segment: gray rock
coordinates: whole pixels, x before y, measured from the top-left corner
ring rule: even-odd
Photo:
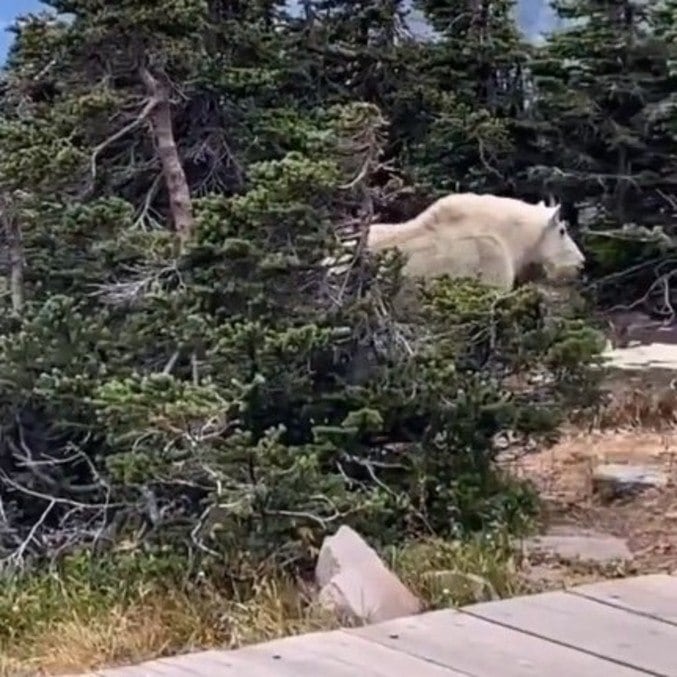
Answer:
[[[607,362],[607,366],[614,369],[625,370],[670,369],[677,369],[677,344],[653,343],[646,345],[637,345],[625,348],[615,348],[608,346],[602,354]]]
[[[594,469],[592,478],[593,490],[606,499],[632,495],[650,488],[664,488],[668,483],[668,475],[656,467],[640,465],[611,464],[602,464]]]
[[[374,550],[353,530],[342,525],[334,535],[325,539],[321,548],[315,572],[316,581],[320,588],[319,601],[325,607],[331,609],[343,619],[350,621],[356,620],[368,623],[379,622],[419,613],[423,607],[422,603],[385,565]]]
[[[600,564],[606,564],[618,561],[628,561],[632,559],[632,554],[625,540],[606,534],[598,533],[587,530],[579,532],[572,531],[567,534],[561,527],[543,535],[522,541],[522,548],[528,553],[533,554],[548,555],[563,561],[571,561],[594,562]]]

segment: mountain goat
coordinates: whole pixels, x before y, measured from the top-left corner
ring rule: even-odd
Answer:
[[[518,199],[470,193],[460,193],[441,197],[416,217],[400,224],[372,224],[369,229],[366,245],[369,250],[376,252],[390,248],[397,248],[407,257],[403,272],[407,275],[429,278],[447,274],[451,277],[473,277],[486,284],[508,290],[512,289],[516,281],[527,269],[540,266],[551,281],[570,280],[578,274],[584,264],[585,258],[567,231],[565,224],[560,219],[560,206],[548,206],[542,201],[535,205]]]

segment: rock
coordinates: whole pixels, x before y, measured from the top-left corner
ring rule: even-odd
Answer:
[[[560,528],[540,536],[524,540],[521,545],[527,553],[545,555],[549,555],[563,561],[571,561],[594,562],[600,564],[607,564],[618,561],[628,561],[632,559],[632,554],[625,540],[610,535],[588,531],[572,531],[567,533]]]
[[[362,538],[358,533],[348,526],[341,526],[334,535],[325,538],[319,553],[315,571],[316,584],[321,587],[326,586],[334,576],[341,572],[344,559],[349,558],[352,565],[359,565],[361,561],[382,563],[379,556]]]
[[[677,369],[677,345],[662,343],[647,344],[624,348],[608,348],[602,353],[607,361],[607,366],[615,369],[624,370],[671,369]]]
[[[325,539],[321,548],[315,572],[316,581],[320,589],[319,600],[322,605],[333,610],[342,618],[370,623],[379,622],[419,613],[423,607],[422,603],[385,565],[374,550],[353,530],[342,525],[334,535]]]
[[[618,464],[612,463],[600,465],[594,469],[592,478],[593,490],[606,499],[632,495],[650,488],[662,488],[668,484],[668,476],[659,469],[651,466]]]

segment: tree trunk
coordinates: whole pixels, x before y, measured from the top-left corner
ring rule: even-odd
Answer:
[[[12,309],[17,315],[22,313],[24,305],[24,261],[21,229],[9,199],[5,196],[0,196],[0,220],[5,232],[8,245],[9,263],[9,281]]]
[[[150,112],[149,116],[166,186],[168,192],[171,216],[175,229],[182,247],[192,238],[194,230],[194,219],[190,192],[186,177],[179,155],[173,131],[168,88],[164,83],[160,83],[146,68],[140,68],[140,76],[150,96],[157,103]]]

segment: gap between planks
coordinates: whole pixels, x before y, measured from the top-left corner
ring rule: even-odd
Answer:
[[[657,677],[677,677],[677,626],[646,614],[639,614],[627,606],[611,605],[593,597],[589,590],[587,595],[574,594],[570,591],[559,591],[519,597],[497,602],[487,602],[460,609],[461,613],[530,635],[545,641],[575,649],[595,657]]]
[[[669,574],[651,574],[643,576],[610,580],[577,586],[565,591],[569,594],[580,597],[672,625],[677,627],[677,577]]]

